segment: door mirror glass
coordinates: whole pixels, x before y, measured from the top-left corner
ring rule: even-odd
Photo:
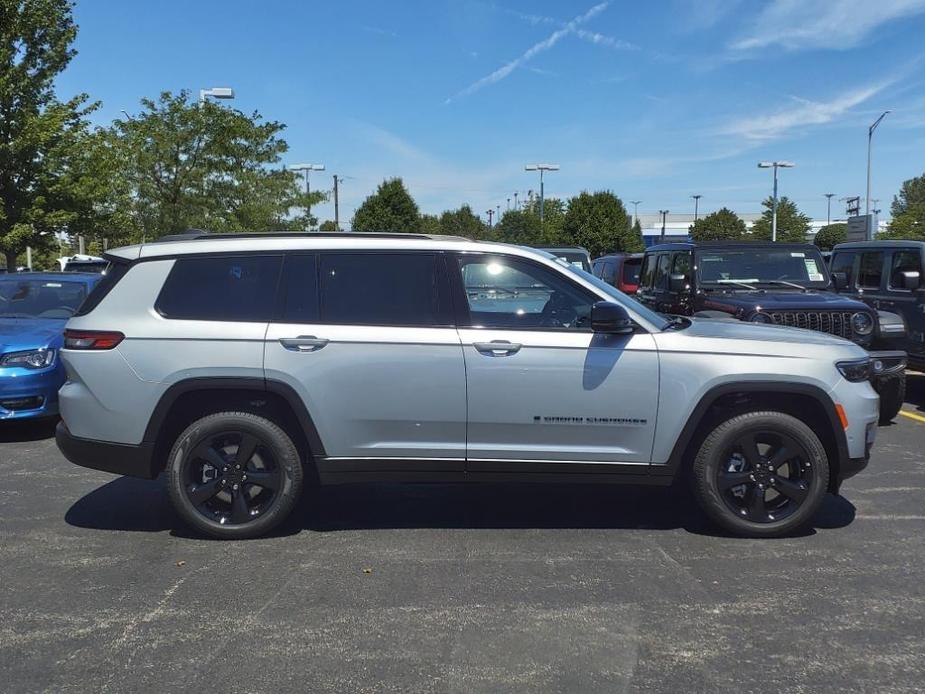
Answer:
[[[902,288],[906,290],[914,290],[919,288],[921,280],[919,271],[902,271],[901,276]]]
[[[838,290],[846,289],[848,286],[848,280],[847,273],[842,271],[837,271],[831,273],[832,282],[835,289]]]
[[[628,334],[633,332],[634,325],[625,308],[619,304],[613,302],[601,301],[593,304],[591,315],[593,332],[613,334]]]
[[[681,292],[686,289],[687,281],[686,275],[679,273],[672,273],[669,278],[669,290],[672,292]]]

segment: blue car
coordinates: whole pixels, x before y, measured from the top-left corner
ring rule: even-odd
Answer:
[[[57,391],[65,380],[65,370],[57,354],[63,343],[64,326],[102,275],[94,273],[13,273],[0,275],[0,419],[20,419],[52,416],[58,413]]]

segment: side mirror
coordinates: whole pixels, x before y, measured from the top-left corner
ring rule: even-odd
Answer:
[[[901,280],[902,288],[906,290],[914,290],[920,288],[921,281],[920,272],[916,271],[901,271]]]
[[[673,292],[681,292],[686,289],[687,281],[686,275],[678,273],[669,275],[669,290]]]
[[[848,285],[847,273],[842,271],[832,272],[831,275],[832,282],[835,289],[838,290],[846,289]]]
[[[625,308],[619,304],[613,302],[601,301],[596,303],[592,306],[591,317],[592,330],[597,333],[618,334],[628,334],[633,332],[635,327]]]

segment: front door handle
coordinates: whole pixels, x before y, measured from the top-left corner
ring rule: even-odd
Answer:
[[[479,342],[473,343],[474,348],[481,353],[490,356],[509,356],[515,354],[521,349],[522,345],[518,343],[514,343],[503,340],[496,340],[489,342]]]
[[[315,337],[310,335],[306,336],[305,335],[294,338],[280,338],[279,342],[287,350],[298,352],[313,352],[321,349],[329,343],[329,339]]]

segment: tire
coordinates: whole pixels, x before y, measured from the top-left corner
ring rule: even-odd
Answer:
[[[898,414],[905,400],[906,388],[906,380],[904,372],[880,377],[874,382],[874,386],[880,397],[880,410],[879,421],[881,425],[890,423]]]
[[[265,534],[285,520],[298,502],[303,486],[303,467],[297,449],[285,431],[269,419],[246,412],[223,412],[206,416],[194,422],[176,440],[167,461],[167,487],[172,504],[183,521],[199,533],[222,539],[245,539]],[[248,457],[242,463],[237,460],[239,454]]]
[[[807,524],[815,515],[827,490],[830,471],[825,449],[816,434],[800,420],[782,412],[765,411],[742,414],[720,423],[705,439],[693,463],[692,476],[695,497],[707,516],[718,525],[736,535],[751,537],[776,537],[791,534]]]

